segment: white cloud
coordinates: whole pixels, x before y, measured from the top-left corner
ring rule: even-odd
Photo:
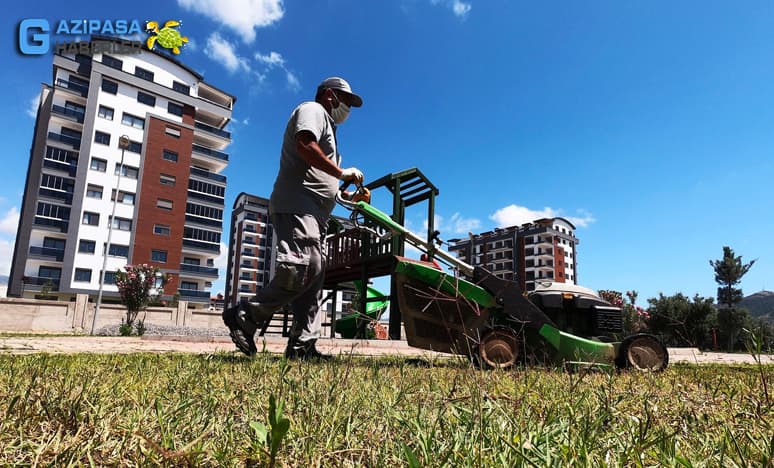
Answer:
[[[276,66],[284,67],[285,61],[281,54],[273,51],[266,55],[261,54],[260,52],[256,53],[254,58],[259,62],[268,65],[270,68]]]
[[[454,15],[461,19],[466,19],[472,7],[472,3],[459,0],[431,0],[431,5],[442,5],[450,8]]]
[[[239,70],[250,71],[250,67],[245,59],[237,55],[233,44],[220,36],[217,32],[210,34],[207,40],[207,46],[204,53],[210,58],[223,65],[229,72],[233,73]]]
[[[178,0],[178,5],[186,9],[205,15],[237,32],[245,43],[252,43],[256,37],[255,29],[268,26],[280,20],[284,14],[283,4],[282,0]]]
[[[522,224],[532,222],[538,219],[545,218],[563,217],[571,222],[577,227],[586,227],[596,220],[591,214],[584,210],[577,210],[581,216],[564,216],[561,211],[549,207],[545,207],[541,210],[534,210],[518,205],[512,204],[495,211],[489,218],[494,221],[498,227],[508,227]]]
[[[10,271],[14,248],[14,241],[10,241],[2,239],[0,239],[0,275],[7,276],[10,274]]]
[[[19,213],[17,207],[13,207],[8,211],[7,211],[0,221],[0,233],[7,234],[16,235],[19,219]]]
[[[443,238],[445,234],[466,234],[469,232],[477,230],[481,227],[481,220],[474,218],[464,218],[459,212],[455,212],[448,221],[442,215],[435,215],[434,220],[434,228],[441,232],[441,237]],[[427,220],[425,220],[423,224],[425,231],[428,225]]]
[[[39,93],[29,101],[29,105],[26,111],[27,115],[34,119],[37,115],[38,108],[41,95],[39,91]]]
[[[227,269],[228,259],[228,252],[229,248],[225,243],[221,242],[220,245],[220,254],[214,259],[213,264],[214,262],[214,267],[220,269],[221,276],[225,277],[225,270]]]
[[[301,90],[301,85],[297,77],[290,71],[286,71],[287,86],[292,92],[297,92]]]

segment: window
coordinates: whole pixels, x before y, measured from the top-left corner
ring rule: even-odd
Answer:
[[[174,187],[176,183],[176,177],[174,176],[164,174],[160,174],[160,184],[169,186]]]
[[[49,237],[44,237],[43,247],[62,250],[65,248],[66,242],[64,239],[53,238]]]
[[[81,253],[87,253],[91,254],[95,253],[95,241],[91,240],[85,240],[83,239],[79,241],[79,245],[78,252]]]
[[[150,105],[148,106],[154,107],[155,105],[156,98],[154,96],[138,91],[137,96],[137,101],[143,104]]]
[[[163,199],[159,198],[158,200],[157,198],[157,207],[166,210],[172,210],[173,206],[173,202],[171,200]]]
[[[86,196],[92,198],[101,199],[103,194],[103,187],[97,185],[89,184],[87,187]]]
[[[121,174],[121,176],[126,177],[132,179],[138,179],[138,168],[133,167],[125,164],[123,165],[117,164],[115,170],[114,174],[116,175]]]
[[[163,159],[169,161],[173,162],[177,162],[178,160],[178,153],[168,150],[164,149],[166,150],[163,150]]]
[[[142,153],[142,144],[138,142],[132,141],[130,141],[129,147],[127,148],[127,152],[128,151],[140,154]]]
[[[166,263],[167,259],[167,251],[157,250],[152,250],[151,255],[151,261],[163,263]]]
[[[115,58],[111,56],[103,54],[101,62],[105,65],[118,70],[122,70],[123,62],[123,61]]]
[[[103,77],[102,82],[101,88],[103,92],[109,93],[115,95],[117,94],[118,84],[109,80],[108,80]]]
[[[154,234],[159,235],[165,236],[169,236],[170,234],[170,227],[167,225],[154,224]]]
[[[105,271],[104,274],[104,284],[115,284],[115,280],[116,272],[114,271]]]
[[[98,116],[107,120],[113,120],[114,113],[114,109],[110,108],[106,106],[100,105],[98,111]]]
[[[129,254],[129,246],[125,245],[115,244],[111,243],[108,254],[110,256],[123,257],[128,258]],[[103,253],[106,247],[106,244],[103,244]]]
[[[187,95],[190,95],[190,88],[189,86],[182,83],[181,82],[173,81],[173,90]]]
[[[82,220],[82,224],[96,226],[100,225],[99,224],[99,219],[100,215],[98,213],[88,212],[84,212],[83,215]]]
[[[181,116],[183,115],[183,106],[179,104],[170,101],[168,104],[168,111],[169,113],[174,115]]]
[[[223,210],[207,206],[191,203],[190,202],[186,204],[186,214],[214,219],[218,220],[222,220]]]
[[[111,200],[118,201],[116,202],[130,205],[134,205],[135,201],[135,194],[123,191],[119,191],[117,200],[116,197],[116,189],[112,189]]]
[[[122,124],[130,126],[140,129],[144,129],[145,123],[145,119],[140,117],[135,116],[127,113],[123,113],[122,120]]]
[[[134,75],[142,79],[149,81],[153,81],[154,77],[154,73],[148,70],[136,66],[135,68]]]
[[[198,290],[198,283],[185,281],[180,282],[180,289],[188,290],[192,290],[194,291]]]
[[[197,180],[189,179],[189,189],[193,191],[209,194],[219,197],[224,197],[225,192],[225,188],[221,186],[207,183],[203,182]]]
[[[179,128],[171,127],[167,126],[165,130],[166,134],[175,138],[180,138],[181,132]]]
[[[69,221],[70,213],[70,209],[66,207],[59,205],[41,202],[38,202],[36,211],[36,215],[39,216],[49,218]]]
[[[85,112],[85,107],[81,105],[69,101],[65,101],[65,110],[67,114],[71,115],[75,115],[81,119],[83,119]]]
[[[95,134],[94,141],[101,144],[108,145],[110,144],[110,134],[98,131],[95,131]]]
[[[182,264],[194,265],[198,265],[197,266],[201,264],[201,260],[197,258],[185,257],[184,256]]]
[[[107,161],[99,158],[92,157],[91,160],[90,165],[90,169],[102,172],[106,172],[107,165]]]
[[[53,189],[59,191],[63,191],[68,193],[72,193],[74,189],[74,180],[68,178],[56,176],[48,174],[43,174],[41,180],[40,186],[42,187]]]
[[[75,270],[74,281],[79,282],[91,282],[92,269],[88,269],[76,268]]]
[[[116,218],[111,217],[112,227],[119,230],[130,231],[132,228],[132,220],[123,218],[115,217]]]
[[[56,267],[40,266],[38,272],[38,277],[43,278],[59,279],[61,276],[61,268]]]

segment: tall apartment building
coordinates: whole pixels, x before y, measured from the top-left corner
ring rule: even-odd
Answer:
[[[255,295],[256,291],[268,284],[274,273],[276,260],[273,253],[276,249],[276,242],[268,215],[269,199],[248,194],[243,192],[238,195],[233,206],[231,218],[231,231],[229,237],[229,246],[225,304],[230,305],[236,304],[243,298],[249,298]]]
[[[577,284],[577,272],[576,247],[579,241],[574,235],[575,226],[563,217],[541,219],[518,226],[502,228],[470,236],[466,239],[450,239],[450,252],[455,253],[459,259],[474,266],[481,266],[491,271],[500,278],[517,281],[523,290],[530,291],[535,289],[535,283],[541,280]]]
[[[71,300],[78,293],[97,295],[109,233],[111,237],[106,263],[104,295],[106,302],[118,298],[113,273],[127,264],[153,263],[172,278],[165,288],[166,297],[179,292],[180,299],[205,308],[210,303],[210,284],[219,277],[213,262],[220,252],[226,178],[220,174],[228,165],[228,155],[223,152],[232,139],[224,127],[230,120],[235,97],[203,81],[201,75],[167,55],[142,49],[138,54],[116,55],[54,54],[52,85],[42,85],[9,284],[9,295],[32,297],[42,293],[61,300]]]

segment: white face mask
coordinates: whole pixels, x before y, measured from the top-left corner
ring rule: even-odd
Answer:
[[[339,125],[346,121],[349,115],[351,110],[350,106],[347,105],[337,98],[338,96],[335,97],[338,102],[338,106],[331,109],[331,115],[336,125]]]

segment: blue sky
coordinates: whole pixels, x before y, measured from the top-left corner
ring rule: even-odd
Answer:
[[[28,110],[42,83],[51,81],[51,56],[29,58],[16,52],[16,25],[22,18],[182,20],[182,30],[192,41],[179,58],[205,76],[205,80],[236,96],[226,202],[227,212],[240,191],[268,196],[277,170],[282,133],[289,113],[301,101],[313,98],[316,85],[326,76],[345,76],[365,102],[340,129],[340,145],[346,164],[360,167],[368,180],[411,167],[418,167],[441,189],[436,207],[444,239],[550,216],[564,216],[577,223],[579,283],[589,287],[639,291],[641,303],[659,293],[715,296],[716,287],[708,260],[720,258],[725,244],[747,260],[758,259],[741,284],[746,294],[774,288],[773,195],[766,187],[774,174],[774,3],[769,1],[539,2],[492,0],[331,0],[284,2],[273,0],[181,0],[155,3],[57,2],[11,2],[1,20],[5,32],[0,79],[6,98],[0,121],[4,143],[5,182],[0,187],[0,274],[8,273],[34,121]],[[420,232],[426,215],[423,208],[407,211],[409,227]],[[378,196],[374,203],[389,212],[390,204]],[[222,280],[212,290],[223,290]]]

